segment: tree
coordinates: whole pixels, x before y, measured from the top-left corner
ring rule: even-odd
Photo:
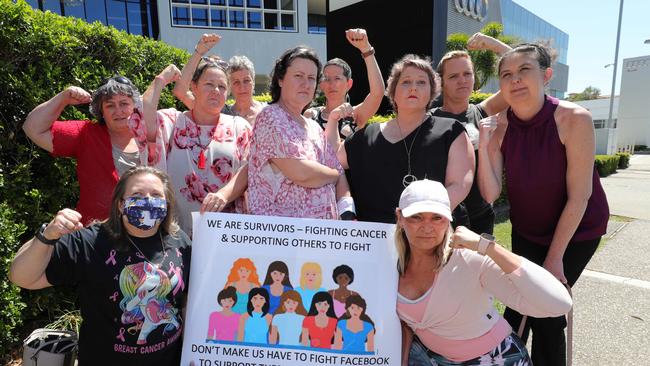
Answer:
[[[597,88],[592,86],[587,86],[582,92],[578,93],[571,93],[567,99],[568,100],[573,102],[574,101],[590,100],[597,99],[600,97],[601,93],[600,89]]]
[[[498,55],[492,51],[486,50],[482,51],[468,51],[472,59],[474,65],[475,79],[474,90],[478,90],[484,86],[491,77],[496,76],[496,64],[498,59]],[[496,22],[489,22],[480,32],[497,39],[509,45],[513,45],[520,42],[517,38],[503,35],[503,25]],[[447,51],[458,50],[467,50],[467,45],[470,35],[462,33],[456,33],[449,35],[446,44]]]

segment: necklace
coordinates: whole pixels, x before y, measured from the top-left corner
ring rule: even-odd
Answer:
[[[395,118],[396,123],[399,130],[402,141],[404,145],[407,156],[408,169],[407,173],[403,178],[402,183],[405,188],[412,183],[418,180],[416,176],[412,174],[411,167],[411,159],[410,155],[415,141],[418,135],[423,123],[420,123],[416,131],[416,134],[411,142],[410,147],[407,147],[407,144],[398,120],[399,119]]]
[[[159,230],[158,232],[160,240],[163,259],[160,263],[156,263],[145,255],[143,251],[139,248],[131,238],[129,234],[127,232],[126,236],[129,241],[140,253],[146,260],[157,268],[160,268],[161,265],[164,260],[165,249],[162,237],[162,235]]]
[[[216,130],[216,125],[212,130],[212,136],[210,136],[209,141],[204,145],[201,140],[201,136],[202,132],[200,126],[196,121],[194,115],[194,111],[193,109],[190,111],[192,120],[197,127],[199,131],[198,132],[198,144],[201,149],[198,158],[198,163],[197,161],[198,168],[202,170],[205,169],[206,163],[206,159],[205,152],[208,148],[214,137]]]

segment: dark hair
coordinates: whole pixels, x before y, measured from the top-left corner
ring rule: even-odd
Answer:
[[[229,75],[228,70],[229,66],[227,62],[223,60],[218,56],[214,55],[207,57],[202,57],[200,62],[193,74],[192,78],[192,82],[197,83],[200,78],[207,69],[212,68],[216,68],[222,71],[226,75],[227,83],[229,87]]]
[[[437,66],[436,71],[440,78],[441,82],[441,86],[444,85],[444,77],[445,67],[447,62],[453,59],[457,59],[464,58],[468,60],[472,66],[472,71],[474,74],[474,65],[472,60],[468,52],[464,50],[454,50],[448,52],[442,57]]]
[[[351,69],[348,63],[345,61],[339,58],[334,58],[330,60],[324,65],[323,66],[323,71],[326,67],[331,66],[336,66],[340,67],[343,71],[343,74],[348,80],[351,79]]]
[[[138,103],[140,99],[140,93],[133,83],[128,78],[118,75],[114,76],[103,80],[98,88],[92,93],[92,97],[90,105],[90,113],[94,115],[99,123],[100,124],[105,124],[102,107],[103,102],[111,98],[116,95],[124,95],[130,97],[133,101],[134,105]]]
[[[393,64],[387,83],[385,94],[388,98],[394,111],[398,113],[398,108],[394,100],[395,91],[398,82],[404,69],[408,67],[413,67],[425,72],[427,75],[429,80],[431,93],[426,109],[429,109],[433,101],[439,92],[439,78],[437,74],[433,69],[430,58],[423,58],[417,55],[411,54],[407,54]]]
[[[350,279],[349,284],[353,283],[354,277],[354,273],[352,268],[347,265],[343,264],[334,268],[332,276],[334,283],[338,284],[337,279],[337,277],[341,274],[347,274]]]
[[[350,295],[346,300],[345,306],[346,312],[341,316],[340,320],[348,319],[352,318],[347,309],[353,304],[358,306],[362,308],[363,310],[360,316],[360,319],[373,325],[374,329],[374,323],[371,319],[366,313],[367,305],[365,300],[359,295]]]
[[[221,301],[230,298],[234,300],[234,304],[233,305],[237,303],[237,297],[236,288],[232,286],[229,286],[219,292],[217,298],[218,303],[221,304]]]
[[[324,291],[320,291],[313,296],[311,304],[309,309],[308,316],[313,316],[318,315],[318,311],[316,308],[316,303],[325,301],[328,303],[329,307],[326,313],[327,316],[331,318],[337,318],[334,309],[333,301],[332,297],[329,293]]]
[[[252,302],[252,298],[257,295],[260,295],[264,297],[265,301],[264,305],[262,307],[262,316],[264,316],[268,313],[270,305],[270,300],[268,291],[266,289],[259,287],[250,290],[248,296],[247,309],[247,313],[252,316],[252,313],[254,309]]]
[[[263,285],[270,285],[274,282],[271,276],[271,272],[276,271],[283,272],[285,276],[282,282],[283,285],[293,288],[292,284],[291,284],[289,276],[289,270],[287,266],[284,262],[280,261],[274,261],[269,265]]]
[[[281,88],[278,81],[283,80],[288,68],[296,58],[302,58],[310,60],[316,64],[317,70],[316,80],[320,80],[321,72],[322,70],[321,63],[316,53],[312,48],[305,46],[298,46],[287,50],[276,60],[270,75],[269,91],[271,95],[271,103],[276,103],[280,98],[281,92]]]
[[[102,227],[107,231],[109,235],[115,242],[115,246],[120,250],[124,250],[128,248],[127,237],[127,233],[122,220],[122,202],[126,191],[127,185],[131,177],[146,174],[151,174],[159,178],[163,184],[165,197],[167,204],[167,214],[161,223],[159,229],[169,235],[175,236],[179,229],[176,218],[176,201],[174,195],[174,191],[168,175],[164,172],[153,167],[143,166],[139,166],[130,169],[122,175],[114,188],[111,200],[111,206],[108,219],[102,222]]]
[[[529,54],[536,59],[539,65],[540,69],[545,70],[550,67],[556,56],[556,52],[547,46],[539,43],[522,43],[509,50],[502,55],[498,61],[498,68],[497,66],[498,73],[500,73],[503,61],[507,58],[520,53],[524,53]]]

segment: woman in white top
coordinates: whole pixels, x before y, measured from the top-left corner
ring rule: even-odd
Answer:
[[[403,325],[403,365],[419,365],[432,363],[436,365],[532,365],[524,345],[493,305],[494,297],[522,313],[538,317],[558,316],[567,313],[572,305],[570,294],[556,278],[541,267],[505,249],[486,236],[480,236],[464,227],[459,227],[453,233],[450,224],[452,218],[447,191],[439,182],[423,180],[414,182],[403,191],[396,211],[397,225],[395,236],[398,254],[399,288],[397,310]]]

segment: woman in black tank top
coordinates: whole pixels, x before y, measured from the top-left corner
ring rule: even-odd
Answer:
[[[388,81],[387,95],[397,114],[393,120],[380,124],[371,124],[356,133],[345,142],[345,149],[339,149],[339,159],[344,167],[349,169],[350,184],[359,220],[395,223],[395,212],[401,192],[410,182],[427,178],[443,183],[449,191],[452,207],[457,206],[467,195],[472,184],[474,160],[474,154],[463,125],[452,119],[433,117],[427,111],[438,90],[435,74],[429,60],[413,55],[406,55],[393,66]]]

